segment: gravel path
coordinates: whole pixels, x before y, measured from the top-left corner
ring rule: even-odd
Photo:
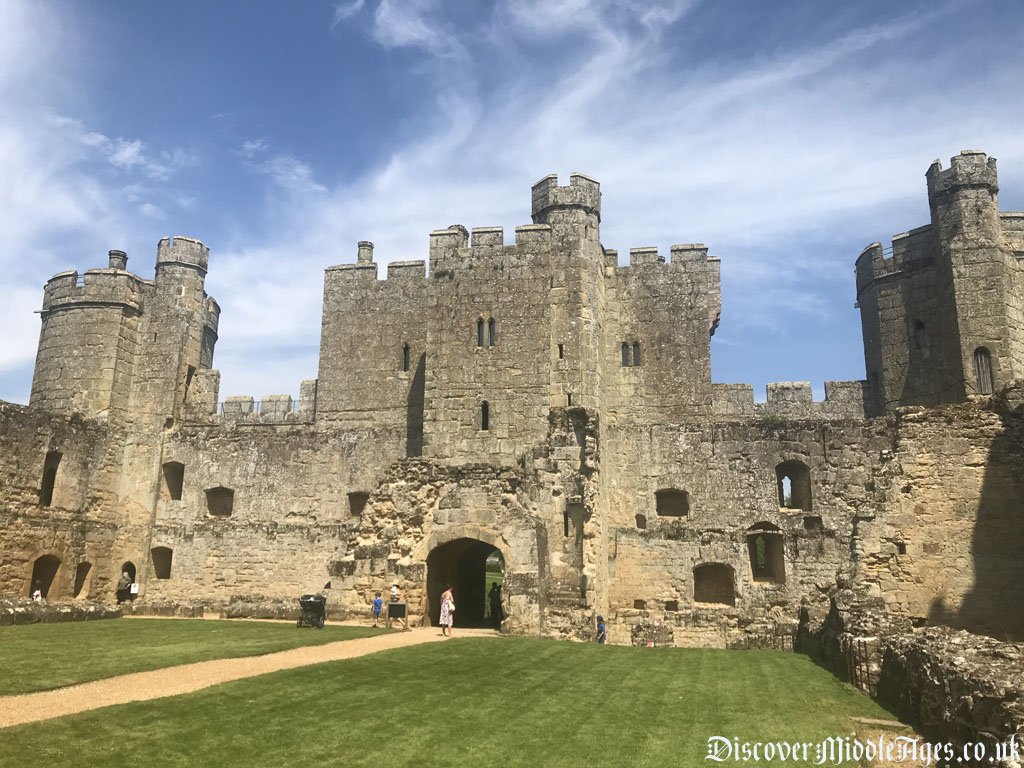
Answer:
[[[259,656],[206,661],[114,677],[53,690],[13,696],[0,696],[0,728],[74,714],[103,707],[189,693],[222,683],[308,665],[356,657],[385,650],[445,640],[437,627],[430,627],[293,649]],[[486,630],[456,630],[456,638],[470,636],[498,636],[494,632]]]

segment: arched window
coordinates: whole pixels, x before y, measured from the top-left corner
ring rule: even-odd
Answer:
[[[621,347],[621,365],[624,367],[629,367],[631,363],[630,362],[631,357],[630,354],[630,345],[626,342],[622,342]]]
[[[181,500],[182,496],[184,471],[184,464],[177,462],[167,462],[162,465],[164,482],[162,495],[164,499],[171,500]]]
[[[152,547],[151,554],[155,578],[163,580],[171,578],[171,571],[173,552],[169,547]]]
[[[42,478],[39,496],[39,505],[43,507],[49,507],[52,503],[55,484],[58,468],[62,458],[62,452],[53,450],[47,453],[45,458]]]
[[[486,400],[481,403],[481,412],[480,429],[483,431],[489,430],[490,413],[489,412],[489,404]]]
[[[984,347],[978,347],[974,353],[974,363],[977,391],[981,394],[992,394],[994,390],[991,362],[991,356],[989,350]]]
[[[716,563],[707,563],[696,566],[693,571],[694,587],[694,598],[695,602],[724,604],[726,605],[735,606],[735,590],[733,569],[728,565]]]
[[[640,344],[638,341],[634,341],[632,347],[632,365],[635,367],[641,364]]]
[[[778,500],[780,507],[809,511],[811,507],[811,490],[809,469],[803,462],[796,460],[790,460],[780,463],[776,468]]]
[[[488,319],[487,325],[488,329],[488,346],[492,347],[495,346],[496,338],[496,322],[493,317]]]
[[[781,584],[785,583],[784,549],[782,532],[778,527],[768,522],[759,522],[746,531],[752,576],[755,581]]]
[[[410,364],[411,360],[410,347],[408,343],[403,344],[403,364],[402,370],[406,372],[410,370]]]
[[[484,347],[484,321],[482,317],[478,318],[477,325],[477,347]]]
[[[41,598],[48,598],[61,563],[60,559],[54,555],[48,554],[35,559],[30,586],[29,596],[34,597],[36,591],[39,591]]]

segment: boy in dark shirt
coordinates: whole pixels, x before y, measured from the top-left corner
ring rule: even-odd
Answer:
[[[606,627],[604,617],[599,615],[597,618],[597,627],[596,642],[599,644],[605,644],[606,640]]]

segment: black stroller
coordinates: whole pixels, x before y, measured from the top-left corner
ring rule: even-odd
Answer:
[[[302,595],[299,599],[301,614],[297,623],[297,627],[302,627],[323,628],[325,621],[325,612],[326,596],[315,594]]]

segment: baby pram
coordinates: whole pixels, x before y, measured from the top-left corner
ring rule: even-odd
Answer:
[[[297,623],[297,627],[304,627],[323,628],[325,620],[325,611],[326,597],[322,595],[312,594],[302,595],[299,599],[301,614]]]

